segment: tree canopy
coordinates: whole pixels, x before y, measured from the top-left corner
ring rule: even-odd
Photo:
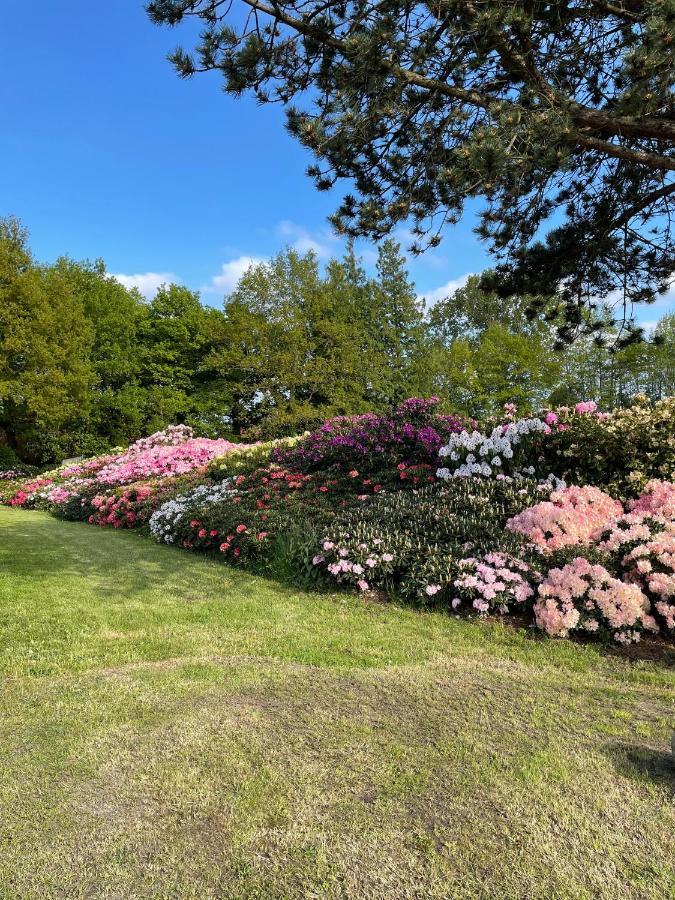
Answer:
[[[315,426],[327,416],[392,409],[403,397],[437,395],[447,410],[473,415],[497,412],[504,402],[516,402],[522,410],[592,398],[606,407],[627,403],[639,391],[657,399],[675,392],[675,316],[664,316],[655,328],[661,342],[634,344],[613,353],[584,336],[564,351],[554,351],[555,332],[544,320],[527,318],[528,297],[503,298],[486,290],[478,276],[444,300],[427,309],[418,296],[398,244],[388,238],[379,244],[375,268],[367,272],[350,243],[343,256],[321,266],[315,254],[286,249],[267,262],[252,265],[219,309],[202,304],[198,294],[179,284],[162,285],[150,300],[126,288],[107,272],[103,262],[79,262],[65,256],[46,266],[32,257],[24,228],[14,219],[0,221],[0,469],[17,457],[40,465],[74,455],[102,452],[173,423],[188,423],[201,435],[249,440],[295,433]],[[606,317],[603,328],[611,335],[613,327]]]
[[[349,235],[383,238],[402,222],[413,222],[416,251],[438,243],[444,225],[457,222],[468,198],[484,197],[485,205],[478,230],[500,260],[491,285],[503,295],[538,296],[531,310],[555,322],[561,340],[603,330],[592,312],[598,299],[611,299],[619,309],[615,340],[620,346],[641,336],[632,316],[633,303],[650,302],[667,286],[675,270],[671,217],[675,191],[674,4],[671,0],[571,0],[559,3],[527,0],[444,0],[421,4],[389,0],[155,0],[146,5],[154,23],[173,25],[195,17],[203,28],[192,53],[179,48],[171,57],[182,77],[218,69],[230,94],[252,91],[261,102],[280,102],[288,106],[288,128],[317,158],[309,170],[320,190],[346,178],[352,185],[332,219],[338,230]]]

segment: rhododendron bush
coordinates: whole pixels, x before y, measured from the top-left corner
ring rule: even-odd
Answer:
[[[456,594],[451,601],[452,608],[458,610],[467,599],[475,611],[481,614],[494,610],[504,614],[524,608],[534,593],[532,583],[540,580],[539,573],[522,560],[504,553],[491,552],[478,559],[473,557],[462,559],[458,562],[458,575],[452,582]]]
[[[610,490],[615,496],[633,497],[651,480],[673,481],[675,477],[675,396],[652,402],[643,397],[635,397],[632,406],[607,413],[578,414],[574,409],[558,409],[555,413],[559,427],[554,429],[539,446],[542,469],[554,472],[570,484],[593,484]]]
[[[95,477],[98,482],[108,484],[125,484],[144,479],[166,477],[185,474],[195,469],[206,466],[214,457],[222,456],[241,446],[225,440],[215,440],[192,437],[192,430],[183,426],[179,426],[140,440],[130,447],[126,452],[115,458],[97,472]]]
[[[518,551],[520,542],[503,528],[511,513],[550,489],[531,480],[519,484],[473,479],[461,479],[444,484],[438,483],[409,494],[400,493],[381,496],[367,506],[348,511],[325,530],[314,564],[338,582],[353,585],[364,591],[374,589],[396,592],[417,602],[447,605],[454,595],[453,579],[457,573],[456,562],[471,553],[486,553],[497,548]]]
[[[507,473],[515,475],[536,474],[533,466],[524,467],[526,456],[528,437],[546,432],[548,427],[543,420],[536,418],[529,418],[496,426],[488,435],[475,430],[470,432],[464,431],[451,436],[447,444],[439,449],[439,455],[449,461],[450,465],[439,468],[437,475],[443,479],[478,476],[487,477],[505,477]]]
[[[536,624],[550,635],[564,637],[576,629],[594,632],[604,631],[611,634],[617,642],[627,643],[638,640],[643,629],[658,631],[658,626],[650,611],[649,601],[637,585],[615,578],[601,565],[591,563],[583,557],[577,557],[568,565],[550,570],[539,588],[534,610]]]
[[[587,545],[597,531],[620,516],[623,512],[622,504],[595,487],[580,487],[572,486],[552,493],[549,499],[525,510],[508,521],[506,527],[510,530],[521,534],[542,549],[550,551],[572,546]]]
[[[155,511],[150,520],[150,531],[160,542],[176,544],[186,549],[215,552],[239,563],[263,556],[266,549],[291,532],[303,532],[307,534],[333,520],[337,514],[355,507],[361,508],[380,495],[400,486],[414,488],[421,479],[434,479],[430,467],[409,467],[402,464],[388,473],[382,473],[382,481],[364,477],[356,470],[326,478],[324,473],[298,473],[274,466],[259,468],[247,475],[241,474],[212,485],[202,485],[185,495],[174,497]]]
[[[555,558],[562,550],[574,548],[577,554],[572,561],[560,568],[553,566],[539,589],[535,612],[536,623],[551,635],[566,636],[572,629],[611,633],[620,643],[638,640],[642,630],[672,632],[675,625],[675,484],[652,480],[638,498],[629,502],[627,512],[618,501],[594,487],[573,487],[554,492],[549,499],[523,511],[507,521],[507,529],[520,535],[546,557]],[[607,567],[592,562],[588,557],[600,555]]]
[[[389,415],[367,414],[334,418],[327,421],[316,431],[310,434],[290,449],[276,448],[271,456],[274,461],[294,471],[314,471],[335,468],[343,470],[354,468],[372,473],[399,463],[436,465],[440,447],[452,434],[462,431],[464,423],[458,416],[437,413],[438,397],[426,399],[411,398],[403,402]]]

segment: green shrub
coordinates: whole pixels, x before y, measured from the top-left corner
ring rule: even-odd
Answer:
[[[23,465],[20,459],[14,450],[5,444],[0,444],[0,472],[9,470],[18,471],[23,469]]]
[[[256,469],[264,467],[269,463],[272,453],[276,448],[289,449],[303,439],[306,435],[298,435],[249,445],[231,451],[223,456],[217,457],[208,465],[207,474],[212,481],[221,481],[226,478],[241,474],[246,475],[253,473]]]
[[[435,484],[416,491],[382,495],[369,505],[345,512],[326,529],[315,562],[323,571],[347,584],[399,594],[409,601],[432,603],[426,589],[431,583],[444,586],[443,592],[433,599],[434,603],[448,599],[448,589],[459,559],[498,550],[522,553],[522,540],[504,529],[507,519],[544,497],[546,491],[533,480],[508,481],[502,480],[454,479],[443,485]]]
[[[564,420],[564,429],[555,429],[540,443],[539,450],[543,464],[539,470],[552,471],[569,484],[596,485],[617,496],[628,497],[637,495],[650,479],[674,480],[675,476],[675,397],[654,402],[641,397],[636,399],[633,406],[600,416],[569,414]]]

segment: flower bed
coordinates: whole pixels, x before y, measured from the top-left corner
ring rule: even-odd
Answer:
[[[478,425],[437,413],[437,401],[412,398],[387,416],[368,415],[331,419],[313,434],[251,445],[195,438],[189,428],[177,425],[138,441],[130,447],[35,476],[0,480],[0,501],[12,506],[44,508],[58,516],[103,527],[145,530],[159,541],[301,582],[317,582],[396,596],[408,602],[481,615],[516,613],[553,637],[581,634],[629,644],[647,633],[675,634],[675,486],[671,479],[643,477],[668,468],[675,425],[665,414],[675,409],[669,402],[633,412],[600,414],[592,402],[517,419],[515,407],[507,407],[501,420]],[[604,440],[614,427],[625,435],[628,422],[653,443],[625,456],[640,463],[640,474],[596,468],[579,461],[613,454],[615,443]],[[591,444],[577,457],[569,455],[583,438]],[[571,472],[583,472],[578,483],[564,484]]]

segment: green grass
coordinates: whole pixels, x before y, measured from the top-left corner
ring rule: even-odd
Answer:
[[[675,773],[668,753],[675,714],[673,656],[633,662],[594,647],[542,640],[506,627],[362,601],[354,596],[304,593],[126,534],[55,521],[43,514],[0,509],[0,897],[7,898],[429,898],[666,898],[675,896]]]

